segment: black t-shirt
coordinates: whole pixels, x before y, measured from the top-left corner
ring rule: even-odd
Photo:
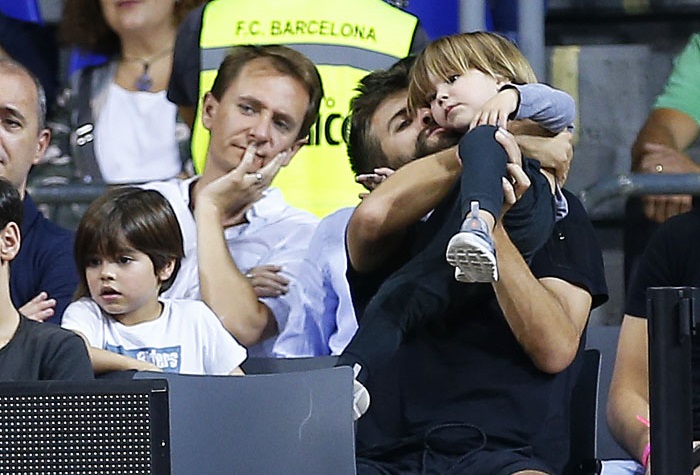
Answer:
[[[440,320],[415,330],[407,336],[396,356],[380,375],[368,383],[372,401],[369,412],[358,422],[358,456],[384,451],[389,447],[416,444],[422,448],[424,432],[438,425],[448,423],[470,424],[479,427],[487,435],[489,448],[524,448],[546,463],[558,474],[568,459],[569,445],[568,431],[570,395],[580,369],[582,348],[573,365],[556,375],[546,374],[537,369],[514,337],[494,296],[485,305],[461,308]],[[565,192],[569,203],[569,215],[557,224],[551,238],[532,260],[531,268],[536,278],[552,277],[564,280],[584,289],[592,295],[594,307],[608,300],[602,257],[593,228],[582,205],[572,194]],[[357,283],[367,277],[350,271],[348,277],[354,298],[368,299],[357,294]],[[431,220],[412,231],[420,235],[414,239],[421,241],[421,234],[431,234]]]
[[[682,287],[687,286],[700,287],[700,247],[697,242],[700,235],[700,209],[696,203],[692,211],[669,219],[653,234],[632,277],[627,293],[625,314],[636,317],[647,318],[646,299],[646,288],[651,287]],[[700,438],[700,371],[693,370],[692,378],[694,439]],[[692,368],[700,368],[700,337],[692,336],[691,363]]]
[[[93,379],[94,375],[86,347],[82,339],[74,333],[49,323],[39,323],[22,316],[16,333],[7,345],[0,349],[0,381],[73,380],[86,380]]]
[[[196,106],[199,98],[200,53],[199,45],[203,14],[205,6],[201,6],[189,13],[179,27],[174,50],[173,66],[168,89],[167,96],[170,101],[180,106]],[[428,37],[424,29],[419,24],[414,34],[410,52],[414,54],[422,50],[428,43]]]

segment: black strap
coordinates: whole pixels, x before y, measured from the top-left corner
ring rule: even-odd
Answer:
[[[72,140],[73,148],[73,157],[79,177],[84,181],[88,183],[103,183],[104,181],[96,159],[94,147],[94,119],[90,102],[92,97],[92,80],[94,69],[93,67],[87,67],[80,75],[76,100],[76,104],[78,109],[77,126],[73,132]]]

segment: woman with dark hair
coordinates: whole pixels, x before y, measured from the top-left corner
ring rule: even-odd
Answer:
[[[77,71],[71,79],[71,121],[74,128],[71,143],[73,147],[72,153],[79,173],[86,181],[105,182],[111,184],[143,182],[170,178],[181,173],[185,162],[182,152],[187,150],[187,127],[178,123],[176,107],[166,99],[166,90],[172,67],[173,48],[179,23],[186,14],[206,0],[66,0],[60,30],[61,39],[66,45],[76,47],[80,52],[105,55],[110,59],[106,64]]]

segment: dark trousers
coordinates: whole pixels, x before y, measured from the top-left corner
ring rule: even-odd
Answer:
[[[490,441],[480,428],[465,423],[448,423],[431,427],[424,436],[421,444],[408,444],[390,449],[384,453],[357,457],[356,466],[358,475],[508,475],[525,470],[537,470],[547,474],[553,473],[544,463],[534,456],[531,447],[512,447]]]
[[[453,308],[462,309],[480,305],[493,296],[490,284],[464,284],[454,280],[454,268],[445,261],[445,251],[450,238],[458,231],[473,199],[478,199],[484,208],[498,217],[503,203],[501,179],[505,174],[506,153],[494,137],[496,127],[482,126],[466,134],[460,142],[459,150],[463,165],[461,185],[441,203],[424,227],[426,232],[436,232],[421,249],[415,251],[413,257],[382,284],[360,317],[358,332],[338,360],[338,365],[352,366],[357,362],[363,367],[358,379],[364,384],[372,373],[397,351],[406,333],[417,326],[443,317]],[[503,221],[511,239],[527,259],[545,243],[552,231],[554,222],[554,201],[547,180],[539,171],[539,162],[524,159],[523,166],[533,185],[506,214]]]

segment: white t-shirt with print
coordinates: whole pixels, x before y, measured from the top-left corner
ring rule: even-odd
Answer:
[[[213,312],[202,301],[161,299],[163,309],[160,317],[154,320],[133,325],[124,325],[112,317],[104,314],[98,305],[90,298],[82,298],[67,306],[62,321],[62,327],[77,331],[86,337],[90,345],[154,364],[166,372],[189,374],[226,375],[239,366],[247,358],[247,351],[227,331]]]

